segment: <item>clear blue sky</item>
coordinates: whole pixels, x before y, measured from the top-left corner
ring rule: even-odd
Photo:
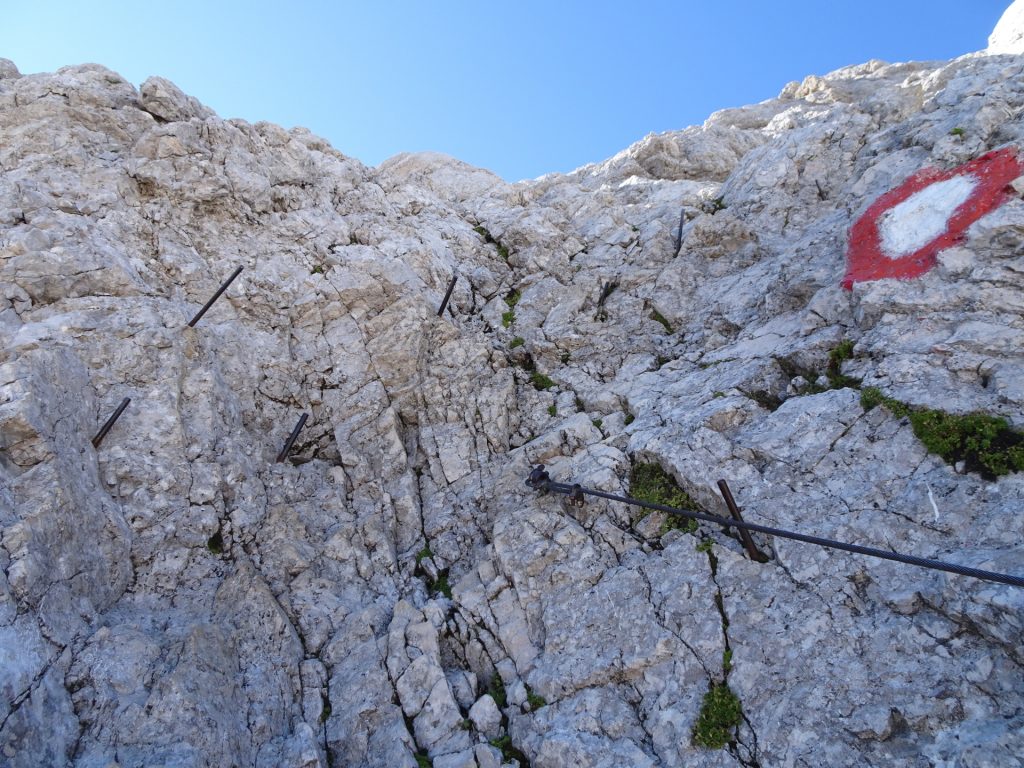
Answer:
[[[650,132],[673,130],[700,123],[714,110],[771,99],[789,81],[875,58],[891,61],[946,59],[986,47],[989,33],[1011,0],[805,0],[581,2],[535,1],[336,2],[183,0],[146,2],[9,0],[0,2],[0,57],[12,59],[23,73],[51,71],[68,64],[98,61],[138,85],[149,75],[165,76],[224,116],[306,126],[345,153],[373,166],[399,151],[440,150],[514,181],[603,160]]]

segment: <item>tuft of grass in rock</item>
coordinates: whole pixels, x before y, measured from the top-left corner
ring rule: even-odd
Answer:
[[[718,212],[726,209],[727,207],[723,197],[721,196],[710,201],[710,213],[713,215]]]
[[[733,651],[730,649],[726,649],[723,653],[723,658],[722,665],[724,674],[728,674],[732,668],[732,663]]]
[[[319,718],[319,722],[322,724],[328,720],[332,713],[332,709],[330,701],[328,697],[325,693],[321,693],[322,701],[322,711]]]
[[[1006,419],[977,412],[961,415],[947,413],[936,409],[915,408],[887,396],[875,387],[865,387],[861,393],[861,404],[866,412],[879,405],[885,405],[897,418],[908,417],[916,437],[924,444],[928,451],[939,456],[953,466],[963,460],[966,471],[979,473],[983,478],[990,480],[1014,472],[1024,471],[1024,433],[1012,428]]]
[[[523,337],[516,337],[510,342],[509,346],[510,350],[524,345],[525,341]],[[503,317],[504,320],[504,314]]]
[[[960,127],[955,127],[949,131],[949,135],[954,136],[960,137],[964,136],[966,132],[964,128]]]
[[[508,734],[506,734],[490,741],[490,745],[500,750],[502,754],[502,763],[509,763],[515,760],[521,767],[526,768],[529,766],[529,760],[521,751],[514,747]]]
[[[592,422],[593,426],[600,430],[603,424],[603,420],[601,419],[593,419]]]
[[[432,768],[433,764],[431,759],[426,751],[422,750],[415,753],[414,756],[417,764],[417,768]]]
[[[695,746],[711,749],[719,749],[736,740],[738,726],[742,721],[742,708],[739,700],[725,682],[712,685],[704,698],[698,718],[692,732],[692,742]]]
[[[630,477],[630,493],[634,498],[651,503],[669,506],[682,509],[697,510],[699,506],[676,483],[674,479],[657,463],[640,463],[633,464]],[[697,530],[698,525],[696,520],[675,515],[668,514],[661,530],[662,535],[673,529],[691,533]]]
[[[507,705],[507,695],[503,680],[496,669],[492,676],[488,689],[488,693],[496,703],[499,709],[504,709]]]
[[[448,599],[452,599],[452,591],[448,579],[448,570],[446,569],[438,573],[438,578],[431,586],[432,594],[441,594]]]
[[[546,390],[555,386],[555,382],[544,374],[534,370],[531,374],[530,378],[533,385],[537,390]]]
[[[860,380],[841,374],[841,366],[843,362],[853,357],[854,341],[845,338],[830,353],[828,367],[826,373],[830,389],[839,389],[847,387],[855,387],[860,384]]]
[[[541,696],[537,694],[531,689],[529,685],[526,686],[527,701],[530,707],[531,711],[535,711],[538,709],[547,705],[547,701]]]
[[[487,244],[494,245],[497,249],[499,255],[503,260],[507,262],[509,258],[509,251],[501,242],[494,238],[488,230],[482,226],[474,226],[474,231],[482,237]]]
[[[415,559],[416,564],[419,565],[423,559],[434,557],[428,543],[416,554]]]
[[[671,530],[678,530],[684,533],[693,533],[697,531],[699,526],[697,520],[673,514],[668,514],[659,528],[659,535],[663,536]]]
[[[709,538],[705,538],[698,542],[695,548],[697,552],[706,553],[710,553],[712,549],[713,544],[713,540]]]
[[[624,425],[629,426],[635,419],[635,415],[631,413],[627,413],[624,418]]]
[[[510,309],[502,314],[502,325],[506,328],[510,327],[515,321],[515,317],[514,308],[521,298],[521,291],[514,289],[505,296],[504,301]]]
[[[664,316],[656,310],[652,310],[650,317],[653,320],[661,324],[664,328],[666,333],[670,335],[674,332],[670,324]]]
[[[553,404],[547,408],[549,415],[553,417],[557,415],[557,406]]]
[[[212,554],[219,555],[223,553],[224,542],[220,528],[218,531],[209,538],[207,542],[207,548]]]

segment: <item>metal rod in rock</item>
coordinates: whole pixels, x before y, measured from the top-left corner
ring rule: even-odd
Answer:
[[[280,463],[284,461],[292,448],[297,437],[308,419],[308,414],[303,413],[292,431],[280,453],[277,455],[276,463]]]
[[[92,439],[92,445],[97,449],[114,424],[127,407],[131,400],[129,397],[125,397],[111,416],[107,420],[96,435]]]
[[[737,528],[738,533],[747,553],[751,560],[762,563],[768,562],[769,557],[763,553],[757,548],[749,531],[743,528]],[[717,484],[725,502],[733,519],[743,523],[743,519],[726,480],[720,479]]]
[[[206,303],[192,319],[188,324],[189,327],[194,327],[215,302],[219,298],[242,271],[243,267],[239,265],[231,275],[220,287],[216,292]]]
[[[685,207],[681,211],[676,240],[676,246],[674,254],[674,257],[677,257],[681,249],[683,227],[685,222]]]
[[[449,284],[445,295],[436,316],[441,317],[447,306],[455,286],[458,279],[458,275],[454,275]]]

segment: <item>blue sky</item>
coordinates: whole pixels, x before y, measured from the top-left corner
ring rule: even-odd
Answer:
[[[12,59],[23,73],[51,71],[68,64],[98,61],[138,85],[149,75],[165,76],[224,116],[306,126],[345,153],[373,166],[399,151],[439,150],[513,180],[570,169],[609,157],[645,135],[701,123],[712,111],[773,98],[787,82],[874,58],[890,61],[947,59],[986,47],[988,35],[1011,0],[834,0],[577,2],[346,2],[176,0],[172,2],[60,2],[7,0],[0,5],[0,57]]]

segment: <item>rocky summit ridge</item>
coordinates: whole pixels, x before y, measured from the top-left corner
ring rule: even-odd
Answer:
[[[1019,180],[918,278],[867,280],[843,289],[850,229],[875,201],[925,168],[952,169],[993,152],[1024,149],[1024,51],[999,49],[946,62],[863,64],[787,85],[777,99],[712,115],[704,125],[647,137],[606,162],[514,185],[440,154],[402,155],[369,169],[305,130],[223,119],[160,77],[136,87],[96,64],[28,76],[0,60],[0,766],[435,766],[1016,766],[1024,753],[1024,590],[757,536],[770,561],[758,564],[716,525],[691,531],[666,516],[596,499],[579,509],[524,485],[531,467],[543,462],[554,479],[726,513],[715,482],[725,477],[749,521],[1006,572],[1024,574],[1024,472],[980,468],[970,456],[940,455],[961,414],[982,413],[1024,427],[1024,201]],[[194,329],[186,323],[237,266],[245,269]],[[124,397],[132,401],[97,448],[90,439]],[[274,460],[301,413],[310,414],[287,461]],[[443,317],[436,313],[453,275],[459,277]],[[917,427],[939,418],[939,436]]]

